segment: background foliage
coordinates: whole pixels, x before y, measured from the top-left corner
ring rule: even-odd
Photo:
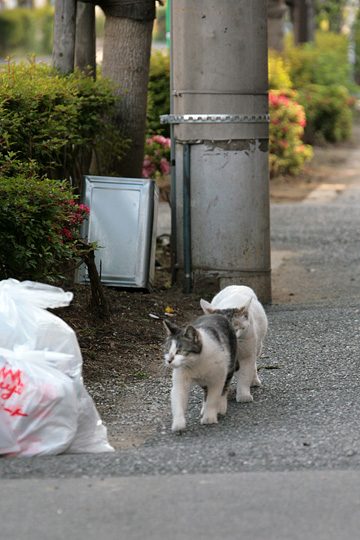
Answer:
[[[314,43],[308,43],[298,46],[294,46],[291,36],[287,36],[285,49],[282,55],[272,52],[269,57],[269,85],[271,89],[281,90],[286,93],[290,88],[297,89],[297,101],[304,107],[306,119],[306,126],[303,136],[304,142],[312,144],[334,143],[348,139],[351,135],[354,105],[355,100],[352,94],[357,92],[357,88],[351,77],[351,69],[348,58],[348,38],[344,35],[318,31]]]
[[[47,55],[51,54],[53,42],[53,26],[54,8],[50,6],[35,9],[23,8],[8,9],[0,11],[0,55],[4,56],[22,53],[27,54]]]
[[[148,135],[158,134],[169,137],[169,125],[164,124],[160,124],[160,115],[170,114],[170,60],[168,52],[160,51],[154,51],[151,56],[149,77],[148,92],[147,128]]]

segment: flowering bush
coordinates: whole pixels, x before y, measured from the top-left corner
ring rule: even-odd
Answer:
[[[312,157],[312,147],[304,144],[302,138],[306,122],[304,109],[295,99],[296,93],[290,90],[286,91],[278,91],[272,90],[269,94],[270,124],[269,143],[269,153],[270,175],[275,176],[281,174],[298,174],[305,162]]]
[[[0,279],[5,279],[11,277],[21,280],[26,279],[51,281],[61,276],[64,267],[68,264],[74,269],[75,264],[79,262],[85,248],[80,242],[80,226],[89,213],[88,207],[78,203],[68,183],[19,174],[12,177],[0,176]]]
[[[278,90],[281,89],[287,89],[292,88],[292,82],[289,75],[287,67],[283,58],[278,52],[270,50],[268,57],[268,68],[269,88]]]
[[[155,179],[168,175],[170,172],[170,148],[171,144],[170,139],[160,135],[155,135],[146,139],[145,150],[145,154],[142,173],[143,177]]]
[[[81,239],[80,232],[80,227],[84,220],[88,218],[90,210],[88,206],[84,204],[78,202],[73,199],[68,200],[64,201],[63,206],[65,221],[65,226],[62,227],[60,231],[64,242],[70,241],[74,242]]]

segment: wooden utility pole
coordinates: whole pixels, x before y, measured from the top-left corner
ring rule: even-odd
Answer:
[[[72,72],[74,68],[75,35],[76,31],[76,0],[56,0],[55,3],[54,30],[54,42],[52,60],[54,66],[62,73],[66,74]]]

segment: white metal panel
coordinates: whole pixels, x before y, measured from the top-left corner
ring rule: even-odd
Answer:
[[[151,285],[154,275],[154,256],[156,237],[157,202],[158,194],[154,181],[145,179],[136,179],[90,176],[85,176],[85,184],[84,201],[90,208],[90,213],[85,232],[88,242],[97,242],[98,248],[95,255],[96,264],[103,283],[110,286],[147,288]],[[87,280],[86,272],[80,280]]]

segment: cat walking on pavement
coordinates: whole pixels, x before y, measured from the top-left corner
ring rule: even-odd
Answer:
[[[237,402],[248,402],[253,400],[250,390],[250,386],[260,386],[261,382],[258,376],[256,361],[260,357],[263,346],[263,342],[267,332],[268,326],[267,316],[255,293],[250,287],[238,285],[227,286],[214,297],[210,303],[203,299],[199,302],[205,314],[222,314],[230,321],[234,328],[236,335],[238,344],[237,351],[237,358],[239,366],[236,397]]]
[[[204,390],[204,399],[200,415],[202,424],[213,424],[218,422],[218,414],[225,414],[227,409],[227,395],[229,385],[234,373],[238,369],[237,360],[237,338],[233,327],[226,317],[220,314],[212,314],[211,316],[205,315],[198,318],[190,324],[180,327],[170,321],[165,320],[164,324],[167,334],[167,338],[165,342],[165,365],[173,369],[171,397],[172,421],[172,431],[177,432],[185,429],[186,423],[185,415],[191,386],[198,383]]]

